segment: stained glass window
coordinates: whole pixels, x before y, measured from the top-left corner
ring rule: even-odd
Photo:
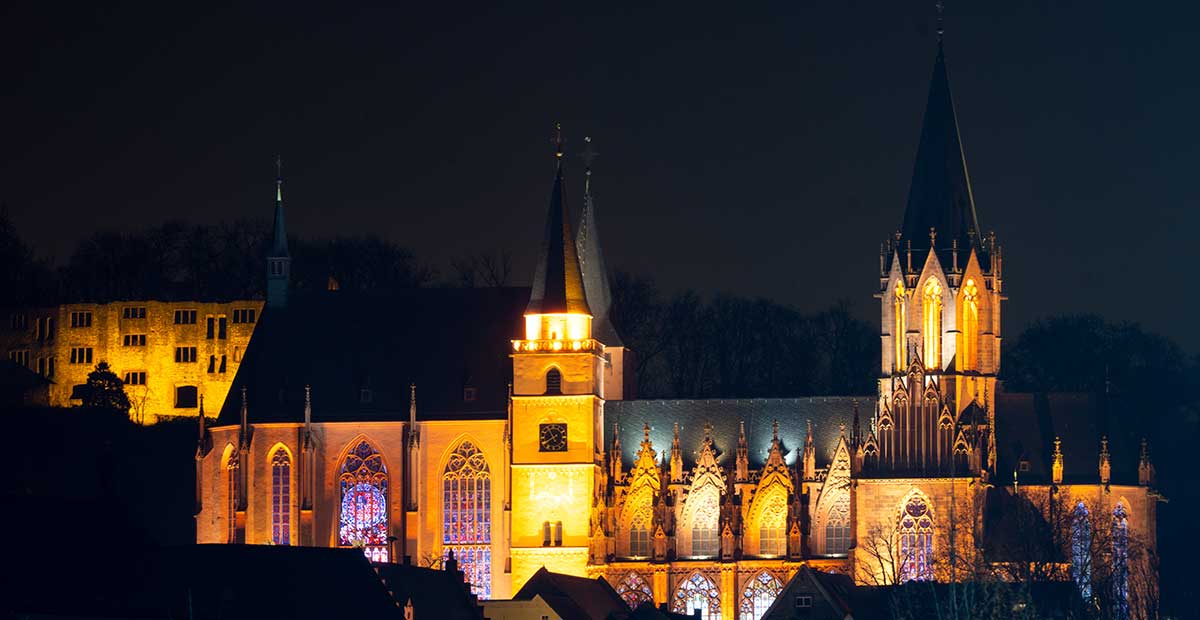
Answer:
[[[932,370],[940,369],[941,363],[942,296],[942,288],[938,280],[930,279],[924,287],[922,307],[923,317],[924,345],[924,354],[925,367]]]
[[[385,562],[389,561],[388,546],[388,474],[381,455],[365,440],[361,440],[346,456],[340,471],[341,507],[339,534],[339,544],[347,546],[361,546],[368,558],[375,562]]]
[[[238,494],[239,456],[236,448],[231,447],[228,451],[226,466],[227,508],[227,541],[231,544],[237,542],[236,516],[238,504]]]
[[[697,571],[687,579],[679,584],[672,602],[672,612],[690,615],[696,610],[700,610],[700,619],[705,620],[721,620],[721,602],[719,589],[712,580]]]
[[[1072,513],[1071,538],[1071,569],[1072,577],[1079,588],[1083,599],[1090,600],[1092,583],[1091,544],[1091,524],[1089,518],[1089,512],[1083,502],[1079,501]]]
[[[618,594],[624,599],[631,609],[635,609],[643,602],[653,602],[653,595],[652,590],[648,582],[636,572],[629,572],[617,585],[615,589]]]
[[[901,565],[900,582],[932,580],[933,576],[933,527],[926,500],[914,496],[906,504],[900,523],[900,558]]]
[[[898,370],[903,370],[907,365],[907,323],[906,310],[905,287],[902,281],[897,281],[894,298],[894,319],[893,338],[895,362],[894,367]]]
[[[959,369],[973,369],[977,366],[978,347],[979,295],[978,288],[973,279],[967,279],[962,288],[962,322],[960,326],[961,338],[963,345],[958,354]]]
[[[831,510],[825,525],[825,554],[830,555],[844,555],[848,553],[850,538],[848,519],[845,513],[837,510]]]
[[[713,557],[719,554],[719,505],[720,497],[719,492],[714,486],[705,486],[692,492],[689,496],[687,501],[692,503],[691,522],[691,532],[692,538],[691,553],[692,557]]]
[[[760,620],[778,596],[782,589],[782,582],[769,572],[762,571],[748,582],[742,595],[739,607],[739,620]]]
[[[451,454],[443,476],[443,546],[446,551],[453,551],[459,567],[472,587],[472,592],[482,599],[491,598],[491,533],[490,474],[488,465],[482,452],[469,441],[465,441]]]
[[[283,447],[279,447],[275,452],[272,458],[272,541],[278,545],[290,545],[291,507],[291,462],[289,454]]]
[[[1126,509],[1123,504],[1117,504],[1113,511],[1112,532],[1112,577],[1114,604],[1113,617],[1119,620],[1125,620],[1129,619],[1128,588],[1128,517]]]

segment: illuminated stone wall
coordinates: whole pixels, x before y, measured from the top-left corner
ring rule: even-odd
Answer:
[[[71,398],[74,387],[86,383],[87,376],[100,361],[107,362],[117,376],[123,378],[130,372],[145,373],[146,384],[126,386],[132,406],[130,417],[136,421],[150,425],[161,418],[197,416],[199,407],[176,407],[176,386],[195,386],[204,399],[206,412],[212,418],[221,408],[262,311],[263,301],[242,300],[221,303],[136,301],[101,304],[69,304],[45,308],[17,310],[0,329],[0,346],[7,356],[12,351],[28,351],[28,368],[52,379],[49,397],[51,406],[66,407],[80,404],[80,400]],[[176,347],[196,347],[195,362],[176,362]],[[73,348],[91,348],[91,362],[71,363]],[[195,311],[195,324],[175,324],[176,310]],[[234,312],[252,309],[255,323],[234,323]],[[72,315],[84,316],[78,313],[91,313],[90,325],[72,327]],[[220,318],[226,319],[226,339],[218,338]],[[214,338],[207,338],[207,320],[211,316],[214,320]],[[126,309],[135,310],[131,316],[145,318],[126,318]],[[126,336],[139,339],[126,346]],[[221,357],[225,358],[225,371],[220,373]],[[214,372],[208,372],[210,359],[214,361]],[[54,368],[53,377],[49,371],[50,359]],[[139,345],[141,335],[145,337],[145,345]],[[47,329],[47,321],[52,321],[53,329]]]

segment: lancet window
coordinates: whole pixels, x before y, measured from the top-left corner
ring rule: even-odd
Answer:
[[[636,609],[641,603],[646,602],[653,603],[653,593],[650,585],[642,576],[635,572],[631,571],[622,579],[618,583],[615,589],[619,596],[628,604],[631,609]]]
[[[1091,548],[1092,531],[1089,512],[1081,500],[1076,505],[1072,513],[1071,534],[1070,544],[1071,550],[1071,575],[1080,590],[1082,598],[1086,601],[1091,598],[1092,579]]]
[[[894,322],[893,329],[894,351],[895,360],[894,368],[902,372],[907,365],[907,324],[905,287],[903,282],[897,282],[894,294],[893,305],[893,314]]]
[[[375,562],[389,562],[388,535],[388,500],[389,484],[388,473],[380,454],[364,439],[359,441],[343,460],[339,476],[341,498],[339,526],[339,545],[362,547],[368,558]]]
[[[739,620],[760,620],[778,596],[782,589],[782,584],[780,580],[767,571],[762,571],[752,578],[747,584],[743,592],[739,607]]]
[[[712,580],[697,571],[678,585],[672,601],[672,611],[690,616],[698,609],[701,620],[721,620],[721,602],[719,588]]]
[[[443,546],[446,551],[453,550],[457,563],[472,586],[472,592],[482,599],[491,598],[491,492],[490,470],[482,452],[471,441],[464,441],[451,454],[443,475]]]
[[[958,353],[958,369],[963,370],[978,369],[979,309],[979,293],[977,285],[973,279],[967,279],[962,288],[961,313],[960,327],[961,343]]]
[[[912,497],[907,502],[901,515],[899,536],[900,558],[900,582],[924,581],[933,579],[933,523],[926,501],[919,497]]]
[[[231,446],[226,449],[227,454],[225,467],[227,499],[226,505],[227,513],[227,542],[232,543],[237,542],[236,516],[239,498],[238,480],[240,459],[237,449]]]
[[[848,553],[850,538],[850,532],[848,515],[843,511],[835,508],[830,511],[825,524],[825,554],[830,555],[844,555]]]
[[[936,279],[929,279],[923,289],[922,302],[924,347],[923,355],[926,368],[932,370],[940,369],[941,365],[942,300],[942,286]]]
[[[272,543],[279,545],[290,545],[291,521],[291,458],[285,448],[278,447],[272,457],[272,492],[271,496],[272,516]]]
[[[763,556],[782,556],[787,554],[787,515],[786,492],[780,486],[775,486],[763,492],[765,503],[759,517],[759,554]]]
[[[1112,582],[1114,605],[1114,617],[1118,620],[1127,620],[1130,615],[1128,599],[1128,517],[1126,509],[1123,504],[1118,503],[1114,509],[1111,529],[1112,549]]]
[[[705,486],[692,492],[688,499],[689,503],[694,502],[691,506],[691,530],[692,542],[691,557],[715,557],[719,552],[719,492],[715,487]]]

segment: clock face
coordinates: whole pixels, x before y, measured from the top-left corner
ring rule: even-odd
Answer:
[[[539,448],[541,452],[563,452],[567,451],[567,425],[564,423],[546,423],[540,425],[539,434]]]

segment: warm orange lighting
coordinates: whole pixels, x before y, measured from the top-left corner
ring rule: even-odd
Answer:
[[[973,279],[967,279],[962,288],[961,315],[960,322],[961,343],[958,354],[959,361],[958,368],[964,370],[976,369],[978,362],[978,288]]]
[[[924,359],[926,368],[932,370],[940,369],[941,365],[942,296],[942,287],[938,281],[930,279],[924,287],[922,303],[924,340]]]
[[[907,335],[905,287],[903,282],[897,282],[894,300],[894,328],[893,333],[895,362],[893,366],[897,369],[903,369],[907,364]]]

